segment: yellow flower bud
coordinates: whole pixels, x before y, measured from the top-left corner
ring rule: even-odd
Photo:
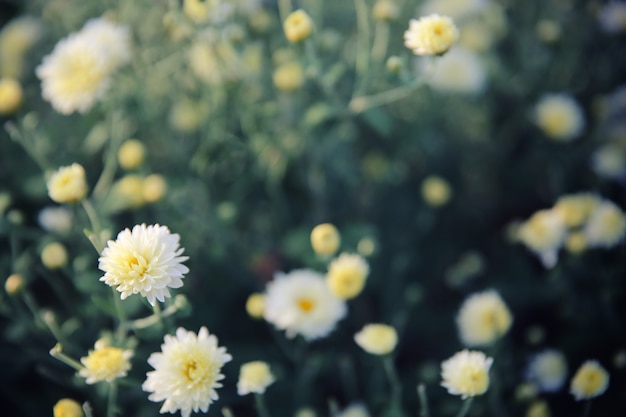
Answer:
[[[246,302],[246,311],[252,318],[259,319],[263,318],[264,311],[265,305],[265,296],[260,293],[252,293],[248,298]]]
[[[49,179],[47,183],[48,192],[51,199],[59,203],[74,203],[79,202],[85,198],[87,194],[88,188],[84,168],[80,165],[75,163],[70,166],[63,167],[56,171]]]
[[[279,66],[273,73],[273,82],[278,90],[286,92],[292,92],[299,89],[304,84],[304,72],[300,62],[290,62]]]
[[[402,68],[403,64],[402,59],[398,56],[392,56],[387,59],[386,64],[386,70],[392,74],[399,74]]]
[[[309,38],[313,32],[314,24],[309,15],[303,10],[299,9],[291,13],[285,20],[283,26],[286,38],[293,43],[301,42]]]
[[[354,254],[342,253],[339,257],[335,259],[330,263],[326,278],[330,291],[337,297],[343,299],[350,299],[355,297],[361,293],[364,287],[367,276],[369,273],[369,266],[365,260],[359,255]]]
[[[422,181],[422,196],[428,204],[434,207],[439,207],[445,205],[450,200],[452,192],[450,185],[445,179],[437,176],[429,176]]]
[[[400,11],[399,7],[391,0],[379,0],[374,4],[373,11],[373,15],[374,19],[379,21],[390,22],[395,20],[399,17]]]
[[[199,24],[208,22],[210,18],[211,14],[210,5],[208,1],[198,0],[184,0],[183,9],[184,14],[191,20],[195,23]]]
[[[144,181],[139,175],[126,175],[115,183],[113,187],[114,194],[117,198],[116,204],[124,208],[137,208],[142,206],[145,202],[143,196]]]
[[[66,249],[64,245],[58,242],[54,242],[46,245],[43,249],[41,253],[41,260],[44,266],[50,269],[59,269],[67,265],[68,259],[68,254]]]
[[[24,278],[19,274],[15,273],[10,275],[7,279],[5,283],[5,291],[10,295],[15,295],[21,292],[24,286]]]
[[[83,411],[80,404],[74,400],[69,398],[65,398],[58,401],[53,408],[53,413],[54,417],[83,417]]]
[[[167,184],[163,176],[156,174],[152,174],[143,179],[143,199],[149,203],[153,203],[162,199],[165,194],[167,190]]]
[[[2,78],[0,81],[0,115],[8,115],[16,112],[22,103],[23,97],[22,89],[20,83],[14,79],[10,78]]]
[[[123,143],[118,152],[118,161],[121,167],[126,170],[130,170],[139,167],[142,163],[144,159],[145,153],[145,148],[143,144],[139,141],[135,139],[130,139]]]
[[[396,330],[392,327],[384,324],[368,324],[354,336],[354,338],[357,344],[368,353],[378,355],[384,355],[390,353],[396,347],[398,338]]]
[[[325,223],[316,226],[311,233],[310,240],[314,251],[320,255],[332,255],[337,251],[340,245],[340,235],[336,227],[329,223]]]

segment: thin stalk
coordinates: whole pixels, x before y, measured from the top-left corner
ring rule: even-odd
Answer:
[[[115,176],[115,173],[117,169],[117,154],[119,146],[122,140],[122,136],[118,131],[117,125],[119,125],[121,116],[114,112],[111,117],[111,136],[108,151],[104,163],[104,168],[93,190],[93,196],[98,199],[101,198],[110,186]]]
[[[83,367],[79,362],[65,354],[62,350],[62,345],[58,342],[49,352],[51,356],[60,361],[75,369],[76,371],[80,371]]]
[[[473,400],[474,397],[470,397],[466,399],[461,409],[457,415],[457,417],[465,417],[469,410],[472,404]]]
[[[107,417],[114,417],[117,413],[117,384],[114,379],[109,385],[108,399],[107,404]]]
[[[117,291],[112,287],[111,289],[115,307],[117,312],[118,320],[118,327],[116,331],[115,338],[118,343],[121,343],[126,336],[126,334],[128,327],[127,317],[125,312],[119,295]]]
[[[389,25],[385,22],[378,22],[375,27],[374,38],[372,49],[372,55],[373,59],[380,62],[385,58],[387,51],[389,40]]]
[[[281,21],[281,25],[284,24],[285,20],[287,17],[292,11],[292,4],[291,0],[278,0],[279,18],[280,16]]]
[[[413,80],[411,84],[399,86],[389,90],[379,93],[367,96],[361,96],[355,97],[350,101],[349,106],[350,111],[354,114],[358,114],[373,108],[388,104],[410,96],[412,93],[424,84],[424,79]]]
[[[424,384],[419,384],[417,387],[417,391],[420,404],[420,408],[419,415],[421,417],[430,417],[430,415],[427,398],[425,386]]]
[[[97,250],[100,255],[104,249],[104,245],[101,241],[101,233],[102,229],[100,221],[97,213],[94,207],[88,199],[84,199],[81,204],[89,220],[92,229],[93,237],[89,236],[89,239]]]
[[[387,377],[391,388],[391,408],[395,410],[400,409],[401,405],[401,384],[394,365],[393,357],[390,355],[385,355],[383,358],[383,364],[385,371]]]
[[[263,394],[255,393],[254,396],[255,400],[255,404],[260,417],[270,417],[270,415],[267,406],[266,406]]]
[[[169,317],[174,314],[178,311],[178,307],[176,304],[172,304],[162,311],[156,311],[149,316],[132,321],[131,326],[134,329],[143,329],[151,326],[156,324],[163,318]]]
[[[357,84],[353,96],[354,97],[360,92],[366,90],[369,64],[369,46],[370,30],[368,16],[368,8],[365,0],[354,0],[357,23],[357,38],[355,67],[357,75]]]

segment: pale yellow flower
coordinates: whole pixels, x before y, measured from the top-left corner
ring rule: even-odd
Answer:
[[[280,65],[273,73],[272,77],[274,84],[278,90],[286,92],[292,92],[301,88],[305,80],[303,67],[299,62],[293,61]]]
[[[87,194],[88,188],[84,168],[80,165],[75,163],[69,166],[59,168],[56,172],[51,175],[47,182],[48,193],[51,199],[58,203],[74,203],[79,202],[85,198]]]
[[[314,227],[311,233],[310,238],[311,244],[315,252],[320,255],[326,255],[326,256],[334,254],[338,250],[341,240],[340,235],[336,227],[332,224],[328,223],[324,223]]]
[[[355,254],[342,253],[339,257],[333,260],[329,265],[326,280],[329,287],[332,293],[339,298],[344,299],[350,299],[356,297],[363,289],[367,277],[369,273],[369,266],[366,260],[362,256]]]
[[[535,108],[535,122],[540,129],[550,138],[559,141],[569,141],[574,139],[580,135],[585,127],[585,119],[581,108],[574,98],[567,94],[546,94],[540,99]]]
[[[462,342],[467,346],[487,346],[492,344],[509,331],[513,320],[510,311],[496,290],[488,290],[483,292],[473,294],[466,299],[460,309],[456,319],[460,337]]]
[[[94,350],[90,350],[88,356],[81,358],[81,363],[85,366],[79,371],[79,375],[85,378],[87,384],[92,384],[103,381],[110,382],[118,378],[126,376],[131,367],[130,359],[133,355],[133,351],[110,346],[103,340],[99,340],[95,342]]]
[[[131,139],[124,142],[118,151],[118,160],[120,167],[126,170],[134,169],[138,167],[143,163],[145,155],[145,147],[141,141],[135,139]]]
[[[44,266],[49,269],[58,269],[62,268],[67,265],[68,259],[68,254],[66,249],[64,245],[58,242],[52,242],[45,245],[41,253],[41,260]]]
[[[587,400],[603,394],[609,386],[609,373],[595,360],[588,360],[582,364],[572,379],[570,387],[570,393],[574,396],[576,400]]]
[[[161,200],[167,191],[167,184],[165,179],[162,175],[156,174],[151,174],[143,179],[142,188],[142,196],[145,201],[149,203],[153,203]]]
[[[577,227],[582,225],[587,219],[589,215],[601,200],[598,197],[590,193],[579,193],[577,194],[570,194],[559,198],[553,208],[553,209],[562,219],[566,226],[571,227]]]
[[[540,210],[532,215],[529,219],[520,225],[517,230],[517,238],[531,250],[539,256],[545,267],[553,267],[557,261],[557,254],[563,243],[566,236],[567,229],[561,214],[554,210]]]
[[[257,319],[263,318],[264,311],[265,305],[265,296],[260,293],[253,293],[247,299],[245,307],[247,312],[250,317]]]
[[[423,17],[418,20],[410,19],[409,28],[404,34],[405,46],[413,51],[414,55],[439,55],[444,53],[449,50],[452,45],[458,41],[459,33],[453,21],[448,17],[433,14],[433,15]]]
[[[9,276],[5,282],[5,291],[10,295],[14,295],[19,294],[24,287],[25,283],[23,278],[21,274],[14,273]]]
[[[564,385],[567,375],[568,368],[565,356],[559,351],[549,349],[535,355],[530,361],[526,370],[526,377],[530,382],[534,383],[539,390],[545,392],[553,392],[557,391]]]
[[[41,21],[31,16],[21,16],[10,21],[4,26],[0,32],[0,77],[18,78],[22,75],[25,62],[25,57],[27,53],[38,41],[43,34]]]
[[[148,400],[156,402],[164,401],[159,413],[174,413],[180,409],[182,417],[189,417],[192,412],[207,412],[211,403],[215,402],[219,398],[216,390],[223,385],[219,382],[225,377],[220,372],[223,365],[233,359],[224,347],[218,347],[218,339],[209,333],[206,327],[201,327],[198,334],[183,328],[177,328],[175,336],[165,335],[164,342],[161,346],[161,352],[152,353],[147,361],[155,370],[147,372],[147,377],[142,386],[143,390],[150,393]]]
[[[83,417],[84,415],[81,405],[73,399],[65,398],[58,401],[53,408],[53,417]]]
[[[17,111],[22,103],[23,98],[23,94],[21,86],[19,82],[12,78],[0,78],[0,115],[6,115],[14,113]]]
[[[487,390],[490,382],[489,371],[493,363],[493,359],[487,357],[483,352],[464,350],[459,352],[441,364],[442,386],[446,388],[451,395],[459,395],[463,398],[467,398],[484,394]]]
[[[610,248],[622,241],[626,232],[626,218],[623,211],[615,204],[607,200],[603,200],[595,206],[583,228],[583,232],[589,247],[593,247]]]
[[[526,412],[525,417],[550,417],[551,415],[550,410],[546,401],[540,400],[532,402],[528,408]]]
[[[289,14],[283,24],[284,33],[288,41],[295,43],[301,42],[309,38],[313,32],[314,26],[313,20],[311,18],[304,10],[299,9]]]
[[[396,3],[392,0],[377,0],[373,7],[372,14],[375,20],[386,22],[390,22],[395,20],[399,18],[400,13],[400,9]]]
[[[378,355],[385,355],[391,353],[395,348],[397,344],[398,338],[396,330],[391,326],[383,324],[368,324],[361,329],[354,337],[355,341],[362,349],[371,354]]]
[[[113,205],[118,209],[129,209],[141,207],[145,202],[143,195],[144,180],[140,175],[130,174],[122,177],[113,184],[112,189],[111,197],[113,200]]]
[[[260,361],[254,361],[243,364],[240,369],[239,379],[237,385],[237,391],[239,395],[245,395],[251,393],[263,394],[268,386],[272,384],[275,380],[275,378],[266,362]]]
[[[213,6],[213,1],[199,0],[184,0],[183,5],[183,11],[186,16],[191,20],[196,23],[200,24],[205,23],[209,21],[211,17],[211,13]]]
[[[568,234],[565,242],[564,246],[567,251],[572,254],[579,254],[583,252],[588,246],[587,239],[585,235],[582,231],[576,231]]]
[[[430,205],[434,207],[439,207],[448,203],[452,195],[452,190],[448,182],[443,177],[432,175],[427,177],[422,181],[421,188],[421,193],[424,200]]]

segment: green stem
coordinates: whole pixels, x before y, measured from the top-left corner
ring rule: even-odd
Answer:
[[[87,402],[85,402],[84,404],[83,402],[82,408],[85,415],[85,417],[93,417],[93,414],[91,405]]]
[[[393,357],[390,355],[386,355],[382,358],[383,360],[383,364],[385,371],[387,377],[391,388],[391,408],[394,410],[399,410],[401,407],[401,384],[394,365]]]
[[[270,417],[270,415],[266,405],[265,402],[263,394],[255,393],[254,396],[255,400],[255,404],[260,417]]]
[[[424,384],[418,384],[417,389],[418,396],[420,403],[420,407],[419,416],[422,417],[430,417],[430,415],[427,398],[425,386]]]
[[[161,319],[168,317],[176,313],[179,309],[176,304],[172,304],[165,309],[161,312],[159,309],[158,305],[154,307],[154,312],[152,315],[142,318],[134,320],[131,325],[133,329],[143,329],[154,325],[160,322]]]
[[[472,404],[473,400],[474,397],[470,397],[466,399],[461,409],[457,415],[457,417],[465,417],[469,410]]]
[[[370,32],[368,16],[368,8],[365,0],[354,0],[357,23],[357,34],[356,57],[355,67],[357,75],[357,85],[355,89],[354,96],[359,92],[367,90],[367,83],[369,60],[369,44]]]
[[[280,16],[281,22],[281,26],[285,21],[287,17],[292,11],[292,5],[291,0],[278,0],[279,18]]]
[[[117,405],[116,407],[117,399],[117,384],[114,379],[109,385],[108,399],[107,404],[107,417],[114,417],[117,413]]]
[[[370,109],[394,102],[407,97],[424,84],[424,79],[415,80],[410,84],[401,86],[379,93],[367,96],[359,96],[355,97],[350,101],[349,106],[350,111],[354,114],[358,114]]]
[[[117,312],[118,320],[118,327],[116,331],[115,338],[117,343],[121,343],[124,339],[126,337],[126,333],[129,327],[126,314],[124,310],[120,296],[116,290],[112,287],[111,287],[114,304]]]
[[[97,199],[101,198],[109,188],[115,176],[115,173],[117,169],[117,153],[122,140],[122,136],[119,132],[117,127],[120,123],[121,116],[118,113],[114,112],[111,116],[111,133],[110,144],[104,163],[104,168],[93,190],[92,196]]]
[[[75,369],[76,371],[80,371],[84,367],[80,363],[62,352],[62,345],[58,342],[49,352],[51,356],[60,361]]]
[[[375,29],[374,40],[372,50],[372,57],[377,61],[382,61],[386,56],[389,39],[389,25],[384,22],[377,22]]]
[[[84,199],[81,204],[89,220],[92,229],[92,233],[88,237],[92,243],[100,255],[106,246],[101,241],[102,229],[100,221],[97,213],[94,207],[88,199]]]

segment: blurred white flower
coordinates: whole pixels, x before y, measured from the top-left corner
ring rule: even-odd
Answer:
[[[262,361],[252,361],[242,365],[240,369],[239,379],[237,385],[237,391],[239,395],[245,395],[251,393],[263,394],[268,386],[272,384],[275,380],[275,379],[267,363]]]
[[[585,120],[583,112],[577,101],[570,94],[561,93],[559,94],[546,94],[539,100],[535,107],[535,123],[548,137],[557,141],[569,141],[574,139],[581,135],[585,127]]]
[[[555,210],[540,210],[532,215],[529,219],[519,226],[516,237],[539,257],[546,268],[551,268],[556,264],[558,257],[558,252],[564,242],[567,230],[565,223],[561,215]]]
[[[481,292],[472,294],[463,302],[456,319],[460,337],[463,344],[467,346],[485,346],[490,345],[507,333],[512,324],[512,316],[506,304],[497,291],[493,290],[488,290]]]
[[[489,373],[493,360],[480,351],[474,351],[464,350],[457,353],[441,364],[442,386],[447,389],[450,394],[455,395],[459,395],[463,398],[471,397],[484,394],[487,390],[490,382]]]
[[[408,49],[412,50],[415,55],[440,55],[449,50],[452,45],[458,41],[459,36],[459,32],[452,19],[446,16],[442,16],[437,14],[433,14],[416,19],[411,19],[409,23],[409,28],[404,34],[404,41],[405,45]]]
[[[89,19],[79,33],[90,41],[95,49],[99,50],[102,55],[108,71],[113,71],[126,64],[130,61],[132,52],[131,45],[131,37],[129,28],[115,23],[103,18]]]
[[[603,200],[595,206],[583,228],[584,234],[589,247],[595,247],[610,248],[622,241],[626,232],[626,218],[623,211],[616,205],[612,202],[607,200]]]
[[[616,180],[626,178],[626,153],[622,147],[614,144],[607,144],[594,151],[591,158],[591,162],[592,170],[599,176],[604,178]]]
[[[562,352],[556,350],[548,349],[533,356],[528,365],[526,371],[526,378],[536,386],[540,391],[547,392],[554,392],[559,390],[564,384],[566,380],[568,368],[566,359]]]
[[[303,269],[291,271],[287,274],[280,272],[276,274],[274,280],[268,283],[265,296],[265,307],[264,318],[279,329],[286,331],[287,337],[292,338],[299,334],[309,341],[326,336],[334,329],[338,321],[344,317],[347,310],[345,303],[330,292],[323,275],[311,270]]]
[[[190,270],[181,263],[189,258],[181,255],[185,249],[179,247],[179,234],[171,234],[167,226],[141,224],[134,226],[132,230],[126,229],[119,233],[115,241],[109,240],[99,259],[99,269],[105,272],[104,276],[99,280],[114,288],[121,293],[121,299],[126,299],[129,295],[139,293],[146,298],[154,306],[157,300],[163,302],[166,297],[170,297],[170,288],[178,288],[183,285],[182,278]]]
[[[445,92],[467,94],[477,94],[483,92],[486,85],[487,77],[485,66],[479,55],[461,46],[457,46],[433,62],[419,61],[419,69],[427,78],[427,82],[433,89]]]
[[[45,231],[64,234],[71,230],[73,222],[73,215],[71,210],[63,206],[50,206],[42,209],[38,215],[38,223]]]
[[[155,369],[147,373],[147,378],[142,386],[143,390],[151,393],[147,399],[156,402],[164,401],[159,413],[174,413],[180,409],[182,417],[189,417],[192,412],[207,412],[210,404],[219,399],[216,390],[222,386],[219,381],[225,377],[220,372],[223,365],[233,359],[224,347],[218,347],[218,339],[213,335],[209,334],[207,327],[202,326],[198,333],[181,328],[176,329],[176,336],[165,335],[164,342],[161,346],[161,352],[152,353],[148,359],[148,363]]]
[[[626,3],[619,1],[612,1],[603,5],[598,12],[597,16],[601,29],[608,33],[618,33],[626,30]]]

